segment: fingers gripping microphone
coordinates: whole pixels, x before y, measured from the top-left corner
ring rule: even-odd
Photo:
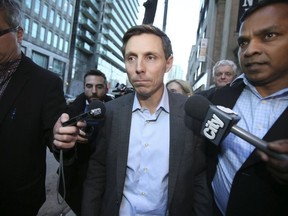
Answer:
[[[99,100],[93,100],[89,105],[88,112],[83,113],[70,119],[67,121],[62,123],[62,126],[67,126],[76,125],[78,121],[82,120],[88,117],[94,118],[96,119],[100,119],[104,117],[106,109],[104,103]]]
[[[220,145],[219,144],[230,131],[237,136],[248,142],[257,148],[264,152],[270,156],[280,160],[288,160],[288,155],[275,152],[270,150],[267,146],[267,142],[259,138],[245,130],[241,128],[236,125],[241,118],[233,111],[231,109],[220,106],[216,106],[214,105],[204,97],[200,95],[191,96],[186,102],[185,107],[186,114],[191,117],[200,121],[203,122],[201,130],[201,134],[204,136],[216,145]]]

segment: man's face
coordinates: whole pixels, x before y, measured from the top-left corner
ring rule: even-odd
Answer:
[[[152,34],[140,34],[142,35],[133,36],[128,40],[125,51],[125,55],[124,59],[126,68],[130,82],[133,86],[139,97],[143,98],[157,97],[161,97],[163,90],[164,85],[163,82],[164,74],[169,71],[172,66],[173,61],[173,57],[169,57],[166,61],[162,43],[161,39],[157,36]]]
[[[224,65],[220,66],[215,70],[214,79],[215,84],[217,88],[219,88],[223,87],[228,84],[231,83],[236,76],[236,75],[231,66],[227,65]]]
[[[105,96],[108,91],[108,89],[105,83],[104,77],[92,75],[88,75],[85,79],[84,88],[84,93],[88,101],[90,102],[93,100],[98,99],[102,101],[103,99],[104,101]]]
[[[16,26],[10,26],[5,22],[4,17],[4,12],[0,10],[0,31],[11,29],[12,30],[0,36],[0,64],[1,64],[17,59],[21,52],[21,50],[19,44],[22,40],[23,34],[23,29],[21,28],[15,29]]]
[[[239,33],[238,43],[239,47],[238,56],[241,68],[251,83],[255,85],[261,95],[269,93],[267,91],[271,94],[288,86],[288,63],[287,59],[288,53],[288,3],[276,3],[257,10],[242,23]]]

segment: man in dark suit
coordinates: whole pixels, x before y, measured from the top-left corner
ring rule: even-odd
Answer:
[[[173,60],[171,42],[165,33],[150,24],[131,27],[124,35],[122,51],[129,80],[135,90],[135,92],[120,97],[106,104],[106,117],[104,125],[100,130],[96,140],[97,144],[96,150],[91,157],[86,179],[84,183],[84,189],[82,205],[82,216],[95,215],[115,216],[144,215],[168,215],[173,216],[210,215],[211,205],[210,195],[207,189],[204,150],[191,130],[192,119],[185,115],[184,107],[187,97],[179,94],[174,94],[168,91],[163,82],[164,74],[172,68]],[[55,127],[54,144],[59,148],[73,145],[74,138],[68,132],[67,128],[64,133],[60,121],[67,120],[68,115],[62,115]],[[77,130],[72,127],[70,132]]]
[[[65,186],[65,200],[71,208],[73,212],[80,216],[81,212],[82,188],[83,183],[86,176],[87,169],[90,156],[96,147],[95,137],[96,137],[99,129],[103,123],[103,119],[94,119],[92,118],[87,121],[87,125],[81,133],[85,131],[86,133],[78,137],[79,138],[74,148],[69,151],[64,153],[64,157],[66,153],[74,155],[74,156],[70,161],[66,161],[64,166]],[[87,111],[88,108],[91,101],[95,100],[99,100],[105,103],[113,99],[111,96],[107,95],[108,91],[107,80],[105,74],[99,70],[93,69],[87,72],[84,76],[84,92],[79,95],[73,102],[68,105],[67,113],[72,117],[79,115]],[[63,183],[60,186],[60,192],[62,196],[64,196]],[[56,158],[59,159],[59,152],[55,153]]]
[[[262,1],[259,5],[248,10],[243,16],[238,39],[239,46],[238,57],[243,74],[230,85],[217,90],[210,98],[214,104],[232,108],[241,118],[237,125],[264,140],[271,142],[268,148],[279,153],[288,153],[288,136],[287,132],[288,106],[288,64],[284,56],[288,56],[288,2],[283,0],[275,0],[273,1]],[[288,215],[288,161],[275,159],[263,153],[259,153],[253,146],[230,132],[218,147],[209,143],[209,178],[214,195],[215,205],[215,215],[240,216],[258,215],[265,216],[276,216]]]
[[[14,1],[0,0],[0,110],[0,168],[1,172],[0,185],[0,212],[1,216],[16,216],[20,215],[29,216],[37,215],[39,209],[45,200],[46,149],[52,142],[52,132],[55,122],[66,107],[63,91],[63,85],[61,79],[47,70],[38,66],[21,52],[21,43],[23,36],[23,30],[20,26],[21,22],[20,9],[19,5]]]

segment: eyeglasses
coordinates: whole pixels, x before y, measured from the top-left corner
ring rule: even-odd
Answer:
[[[0,37],[10,32],[16,32],[18,30],[19,26],[16,27],[3,30],[0,30]]]

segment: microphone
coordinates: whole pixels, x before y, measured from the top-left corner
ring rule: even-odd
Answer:
[[[100,119],[104,117],[106,110],[104,103],[99,100],[94,100],[89,104],[88,111],[88,112],[83,113],[70,119],[67,121],[62,123],[62,126],[67,126],[76,125],[78,121],[82,120],[88,117],[94,118],[96,119]]]
[[[270,156],[275,158],[279,160],[288,160],[288,155],[272,151],[267,147],[268,143],[247,131],[241,128],[236,125],[241,118],[231,109],[220,106],[213,105],[209,100],[204,97],[200,95],[193,95],[186,100],[185,106],[185,110],[186,114],[193,118],[203,122],[201,130],[201,134],[217,146],[230,131],[237,136],[248,142],[257,148],[264,152]]]

